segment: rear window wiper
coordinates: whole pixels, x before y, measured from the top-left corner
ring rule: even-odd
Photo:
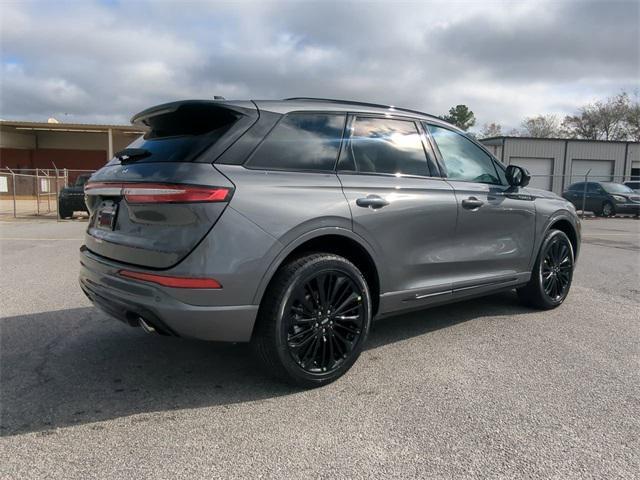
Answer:
[[[149,150],[142,148],[126,148],[113,155],[117,158],[123,163],[132,162],[145,158],[151,155],[151,153]]]

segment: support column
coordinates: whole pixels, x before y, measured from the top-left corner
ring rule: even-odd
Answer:
[[[108,136],[108,144],[107,161],[111,160],[113,156],[114,152],[113,151],[113,133],[111,128],[109,128],[107,132]]]

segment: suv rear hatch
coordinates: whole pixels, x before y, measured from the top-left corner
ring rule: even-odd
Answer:
[[[152,269],[166,269],[178,263],[192,251],[214,225],[233,195],[234,185],[211,164],[253,124],[259,114],[251,104],[239,104],[215,101],[187,101],[161,105],[144,111],[133,117],[132,123],[147,127],[147,133],[120,152],[104,167],[93,175],[85,187],[86,202],[91,214],[85,242],[86,248],[94,254],[120,262]]]

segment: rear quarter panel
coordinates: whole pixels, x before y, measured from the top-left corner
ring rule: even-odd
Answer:
[[[263,254],[259,264],[254,262],[253,267],[238,278],[254,296],[254,301],[259,301],[262,291],[280,261],[292,250],[306,239],[310,239],[322,234],[338,233],[347,236],[352,235],[352,224],[351,213],[337,176],[332,173],[313,173],[250,169],[236,165],[216,164],[216,168],[226,176],[236,187],[229,209],[258,228],[274,242]],[[211,231],[213,235],[218,235],[220,224]],[[243,255],[239,250],[236,254]]]

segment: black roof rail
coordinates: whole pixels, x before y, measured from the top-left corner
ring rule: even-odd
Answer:
[[[387,105],[365,102],[346,100],[324,98],[312,97],[291,97],[283,99],[283,101],[315,101],[347,104],[379,108],[390,109],[417,114],[441,120],[440,118],[434,115],[419,111],[410,109]]]

